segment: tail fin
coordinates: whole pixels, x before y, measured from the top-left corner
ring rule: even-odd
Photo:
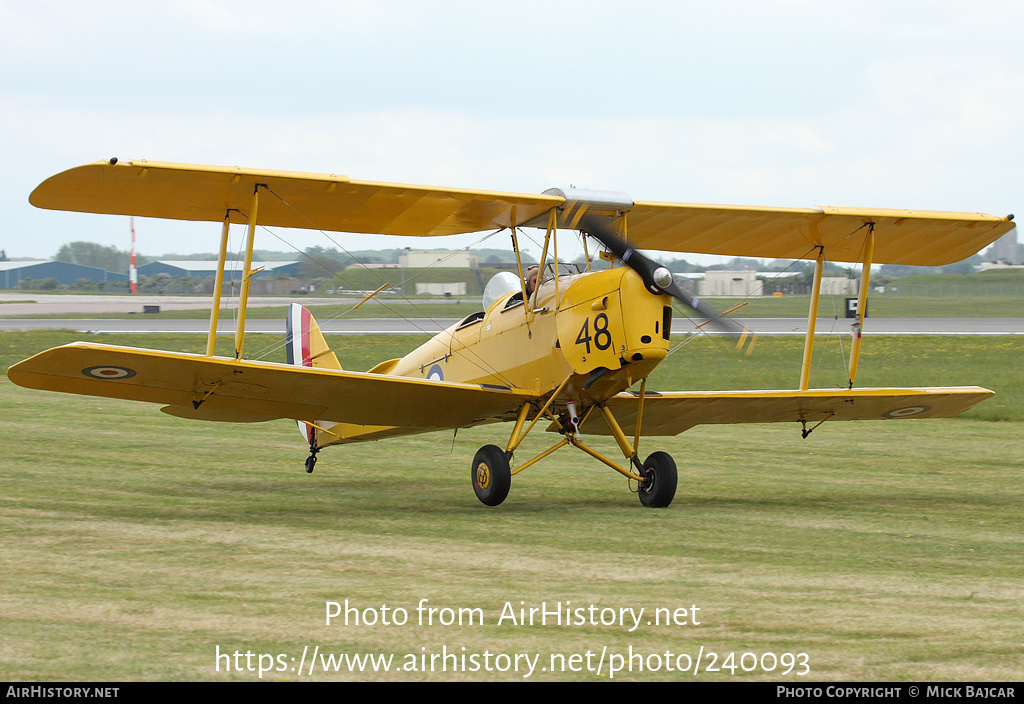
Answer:
[[[312,314],[303,306],[294,303],[289,306],[286,321],[286,344],[287,362],[294,365],[342,370],[342,368],[334,352],[330,350]],[[304,421],[296,421],[300,432],[311,447],[316,439],[316,429]]]
[[[329,348],[314,318],[308,310],[299,304],[294,303],[289,306],[286,323],[287,345],[287,363],[295,365],[342,370],[342,368],[336,356]]]

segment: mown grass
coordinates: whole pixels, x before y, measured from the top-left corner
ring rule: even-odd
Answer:
[[[888,281],[885,285],[887,293],[891,289],[918,290],[924,295],[952,295],[981,296],[995,294],[1020,295],[1024,290],[1024,270],[1007,268],[1005,269],[991,269],[983,272],[964,274],[916,274]]]
[[[856,386],[981,386],[997,392],[995,397],[967,411],[962,417],[987,420],[1024,421],[1024,379],[1020,362],[1024,357],[1024,340],[1019,336],[984,337],[978,336],[888,336],[866,336],[863,340]],[[650,387],[665,390],[770,389],[797,388],[804,340],[797,337],[760,337],[750,358],[739,353],[723,338],[698,338],[678,348],[650,379]],[[814,388],[847,387],[850,337],[820,337],[815,344],[810,386]]]
[[[10,680],[182,680],[257,679],[256,672],[217,672],[216,649],[301,657],[304,645],[335,653],[506,653],[567,653],[633,652],[808,653],[811,674],[703,672],[698,679],[1017,681],[1024,672],[1020,649],[1022,589],[1020,423],[966,419],[827,424],[805,440],[790,426],[699,427],[677,438],[643,439],[642,453],[669,450],[680,466],[680,489],[671,508],[643,510],[623,479],[578,452],[563,450],[514,478],[509,500],[494,510],[478,504],[468,483],[470,457],[481,444],[505,442],[508,428],[495,426],[324,450],[313,476],[303,473],[304,444],[290,421],[251,425],[189,423],[142,404],[24,390],[0,378],[0,440],[5,448],[0,484],[3,587],[0,594],[0,677]],[[1001,361],[1014,360],[1000,395],[1021,397],[1020,346],[1003,349],[1006,338],[866,339],[864,376],[873,361],[884,378],[958,372],[956,383],[984,383]],[[505,603],[639,608],[700,606],[700,626],[537,626],[496,625]],[[325,626],[325,602],[347,600],[362,607],[404,607],[412,613],[422,598],[437,607],[480,607],[485,625]],[[665,363],[659,388],[688,388],[729,378],[700,340],[681,349]],[[522,673],[323,673],[268,672],[263,679],[522,680]],[[364,369],[418,338],[346,338],[338,350],[347,368]],[[0,357],[5,365],[75,333],[35,332],[0,336]],[[132,336],[103,341],[203,351],[203,336]],[[790,380],[789,351],[761,343],[752,360],[778,355],[780,380]],[[664,671],[621,673],[615,679],[654,680],[695,678]],[[535,672],[533,680],[598,680],[585,672]],[[555,441],[537,433],[516,456],[524,458]],[[268,336],[251,336],[252,349],[266,345]],[[593,444],[614,455],[606,439]]]

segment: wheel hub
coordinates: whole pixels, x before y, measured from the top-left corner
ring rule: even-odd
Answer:
[[[639,486],[640,491],[642,491],[647,494],[652,493],[655,487],[656,481],[656,472],[651,468],[645,468],[642,474],[643,478]]]
[[[490,480],[490,473],[489,468],[486,463],[482,462],[477,466],[476,475],[476,480],[477,484],[480,488],[485,489],[488,487]]]

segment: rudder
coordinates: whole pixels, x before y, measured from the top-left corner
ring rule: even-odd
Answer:
[[[300,304],[291,303],[288,310],[286,324],[287,362],[294,365],[342,370],[342,368],[335,354],[331,351],[310,311]]]
[[[300,304],[292,303],[289,307],[286,318],[286,347],[287,363],[300,366],[341,370],[342,368],[334,352],[330,350],[317,323],[309,310]],[[302,421],[296,421],[299,429],[305,439],[312,446],[315,440],[316,428]]]

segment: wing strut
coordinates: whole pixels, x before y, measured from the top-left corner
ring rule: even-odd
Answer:
[[[819,304],[821,283],[824,265],[824,247],[819,245],[812,288],[803,356],[801,368],[801,374],[799,388],[802,391],[808,390],[813,348],[813,343]]]
[[[513,226],[511,229],[511,238],[512,244],[516,258],[517,266],[524,304],[524,314],[528,332],[532,339],[532,332],[530,328],[533,318],[531,298],[532,294],[527,291],[526,275],[524,272],[521,255],[518,243],[517,232],[517,227]],[[541,272],[539,268],[534,288],[536,289],[540,281]]]
[[[861,280],[859,289],[857,317],[852,329],[853,343],[848,372],[849,388],[852,388],[858,368],[862,328],[865,315],[867,298],[870,282],[870,268],[872,264],[875,240],[875,222],[866,223],[867,231],[864,242]],[[807,329],[801,368],[799,390],[804,391],[808,390],[814,342],[814,338],[818,313],[822,280],[825,260],[825,247],[819,245],[816,259],[807,324]]]
[[[219,319],[219,313],[223,283],[231,213],[232,209],[227,209],[223,220],[220,248],[218,258],[218,266],[215,278],[210,324],[207,346],[206,356],[213,356],[215,347],[216,336]]]
[[[253,193],[248,221],[246,249],[238,311],[238,317],[235,342],[235,359],[241,359],[243,352],[246,314],[250,283],[255,231],[257,219],[259,200],[259,190],[266,185],[257,182]]]
[[[857,317],[853,327],[853,338],[850,363],[849,364],[849,388],[852,388],[858,369],[859,357],[863,324],[866,313],[867,297],[869,289],[870,269],[873,257],[874,243],[874,223],[869,223],[867,234],[865,238],[864,260],[862,264],[861,280],[857,308]]]
[[[536,297],[536,293],[543,278],[547,255],[553,236],[555,241],[554,258],[555,309],[557,314],[560,298],[558,291],[559,284],[558,277],[559,272],[557,254],[557,211],[555,207],[549,211],[547,229],[538,270],[537,286],[527,301],[527,324],[531,323],[535,315],[534,304]]]

